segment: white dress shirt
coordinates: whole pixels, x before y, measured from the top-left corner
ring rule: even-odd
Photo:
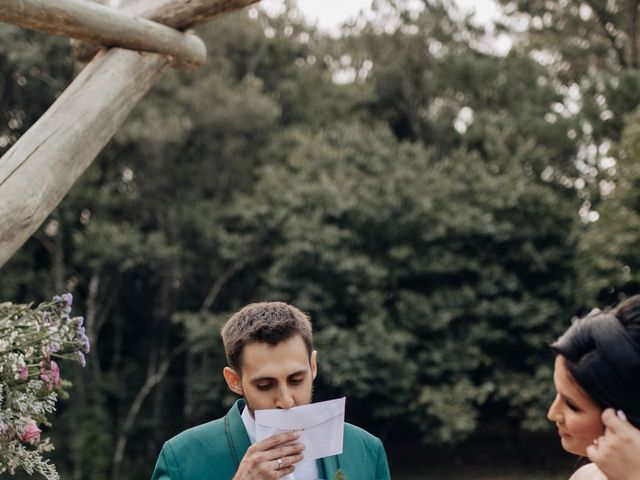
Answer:
[[[295,477],[293,473],[282,477],[283,480],[319,480],[319,474],[317,465],[315,460],[308,460],[304,459],[295,465]],[[241,417],[250,440],[251,444],[256,443],[256,427],[254,419],[246,406],[245,405]]]

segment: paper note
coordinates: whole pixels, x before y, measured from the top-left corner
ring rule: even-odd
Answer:
[[[342,453],[343,447],[344,415],[345,409],[345,397],[338,399],[285,409],[255,410],[255,417],[257,442],[279,433],[293,431],[298,431],[300,435],[299,442],[305,445],[304,456],[306,460],[322,458]]]

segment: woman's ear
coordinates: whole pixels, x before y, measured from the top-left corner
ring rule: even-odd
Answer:
[[[243,392],[240,375],[236,371],[229,367],[225,367],[223,370],[223,375],[229,389],[233,392],[241,396],[243,395]]]

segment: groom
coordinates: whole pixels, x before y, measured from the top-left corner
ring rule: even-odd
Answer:
[[[298,433],[282,433],[256,443],[254,412],[261,409],[285,409],[311,403],[313,382],[317,373],[317,352],[313,350],[311,324],[308,316],[293,306],[280,302],[266,302],[247,305],[231,317],[222,329],[222,337],[228,364],[222,373],[230,390],[241,396],[223,418],[187,430],[164,443],[151,480],[237,480],[282,478],[300,480],[334,479],[338,470],[342,470],[348,480],[391,480],[386,455],[381,441],[358,427],[345,423],[342,454],[313,461],[304,459],[304,446],[297,442]]]

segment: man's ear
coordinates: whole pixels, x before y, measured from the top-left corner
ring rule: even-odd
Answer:
[[[317,351],[314,350],[311,354],[310,359],[310,366],[312,375],[312,379],[315,379],[317,375]]]
[[[233,392],[241,396],[243,395],[243,392],[240,375],[236,371],[229,367],[225,367],[223,370],[223,375],[229,389]]]

